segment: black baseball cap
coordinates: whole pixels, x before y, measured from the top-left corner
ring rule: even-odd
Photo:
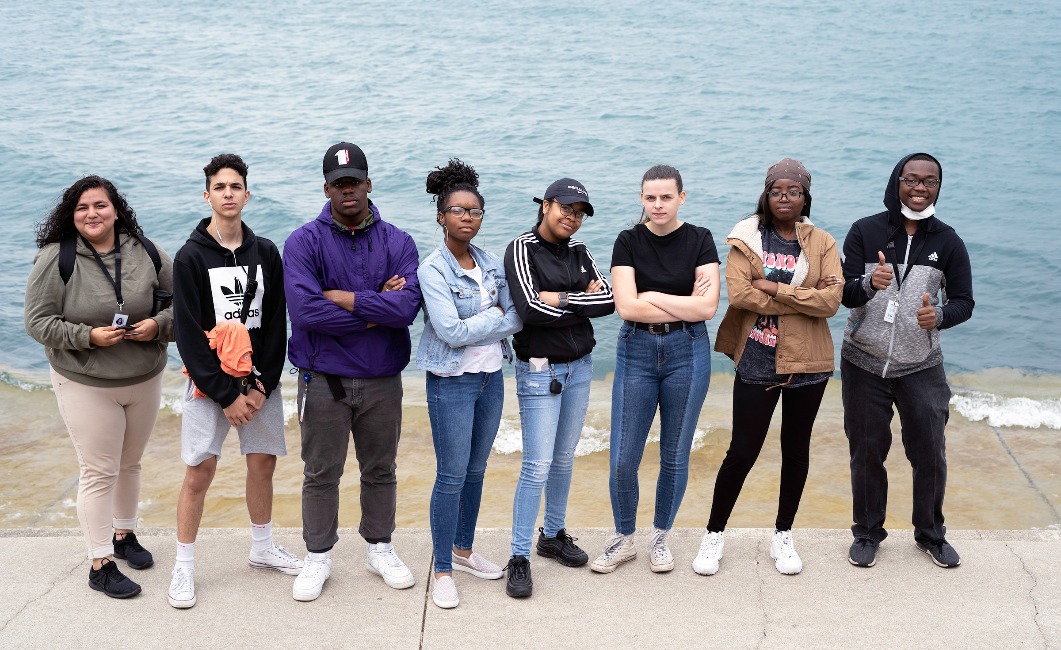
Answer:
[[[585,212],[589,217],[595,213],[589,199],[588,192],[582,184],[571,178],[562,178],[552,183],[547,189],[544,195],[544,199],[534,198],[534,202],[541,204],[545,200],[554,200],[564,205],[569,205],[580,202],[586,205]]]
[[[340,142],[330,147],[325,154],[323,161],[323,171],[326,183],[331,183],[340,178],[348,177],[366,181],[368,177],[368,166],[365,154],[357,145],[346,142]]]

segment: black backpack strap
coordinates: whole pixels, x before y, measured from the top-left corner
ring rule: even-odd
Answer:
[[[68,283],[73,271],[76,259],[76,238],[72,236],[61,239],[58,262],[60,275],[64,284]],[[152,261],[157,275],[161,272],[162,261],[156,246],[147,238],[136,235],[137,239],[145,249]]]
[[[68,283],[74,268],[76,257],[76,241],[75,237],[71,236],[60,239],[59,246],[59,255],[58,260],[59,272],[64,285]]]
[[[137,235],[136,238],[145,249],[152,261],[157,275],[160,273],[162,266],[162,261],[156,246],[148,238]]]

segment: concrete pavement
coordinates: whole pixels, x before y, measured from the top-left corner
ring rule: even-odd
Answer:
[[[690,568],[703,530],[675,529],[670,537],[677,568],[669,574],[651,574],[643,546],[649,535],[639,530],[639,557],[608,576],[566,567],[533,555],[534,596],[516,601],[504,595],[504,580],[484,581],[462,573],[455,574],[462,604],[454,610],[440,610],[430,600],[431,544],[429,530],[401,529],[393,537],[398,552],[414,572],[418,583],[411,590],[393,591],[364,568],[365,545],[354,530],[343,529],[333,555],[333,573],[318,601],[302,604],[291,599],[292,576],[247,567],[248,531],[204,528],[199,535],[196,560],[197,606],[188,610],[173,610],[165,600],[176,541],[173,529],[142,529],[137,536],[155,555],[157,565],[144,571],[122,570],[143,586],[143,594],[125,601],[110,599],[87,588],[88,564],[80,531],[65,529],[0,529],[0,648],[249,648],[296,647],[319,648],[623,648],[627,647],[832,648],[958,647],[963,648],[1061,648],[1061,531],[950,531],[948,538],[963,557],[961,568],[941,570],[915,548],[910,531],[896,531],[882,544],[875,568],[854,568],[845,559],[851,537],[847,530],[794,530],[805,570],[798,576],[778,575],[769,556],[770,530],[732,529],[726,532],[725,556],[715,577],[697,576]],[[480,530],[475,549],[501,565],[508,559],[508,530]],[[600,551],[608,533],[605,529],[572,530],[592,558]],[[280,529],[275,539],[297,555],[305,552],[299,529]]]

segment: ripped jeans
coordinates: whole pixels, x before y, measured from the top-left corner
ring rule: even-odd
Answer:
[[[528,363],[516,359],[516,382],[522,433],[523,458],[514,498],[512,542],[512,555],[530,557],[531,542],[544,488],[545,495],[544,534],[551,537],[564,527],[575,449],[581,434],[587,409],[592,375],[592,357],[588,354],[568,363],[556,364],[539,372],[531,372]],[[554,376],[563,386],[560,394],[550,393],[550,384]]]

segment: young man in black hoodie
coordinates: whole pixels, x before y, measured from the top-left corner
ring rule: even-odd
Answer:
[[[850,447],[855,541],[849,551],[849,562],[860,567],[874,566],[878,544],[888,535],[884,528],[888,487],[885,463],[892,441],[891,426],[894,405],[900,417],[903,444],[913,469],[913,522],[916,546],[941,567],[958,567],[961,557],[945,539],[943,506],[946,478],[945,433],[951,394],[943,367],[939,332],[968,320],[974,307],[970,258],[962,240],[952,228],[934,216],[942,177],[940,162],[926,153],[905,156],[894,168],[883,199],[887,210],[854,223],[844,243],[844,305],[851,309],[841,351],[842,394],[845,411],[845,429]]]
[[[183,404],[182,431],[182,458],[188,467],[178,502],[177,554],[167,600],[176,609],[194,606],[194,544],[203,512],[206,493],[214,475],[223,442],[231,427],[236,427],[247,466],[246,500],[251,522],[252,547],[249,558],[250,566],[297,575],[303,562],[271,541],[272,478],[277,456],[286,454],[283,410],[280,383],[286,348],[286,309],[281,258],[273,241],[257,237],[242,221],[242,210],[250,198],[246,183],[247,167],[238,155],[224,154],[214,157],[204,169],[206,180],[205,200],[211,206],[212,216],[201,221],[174,259],[174,327],[177,344],[188,378]]]

